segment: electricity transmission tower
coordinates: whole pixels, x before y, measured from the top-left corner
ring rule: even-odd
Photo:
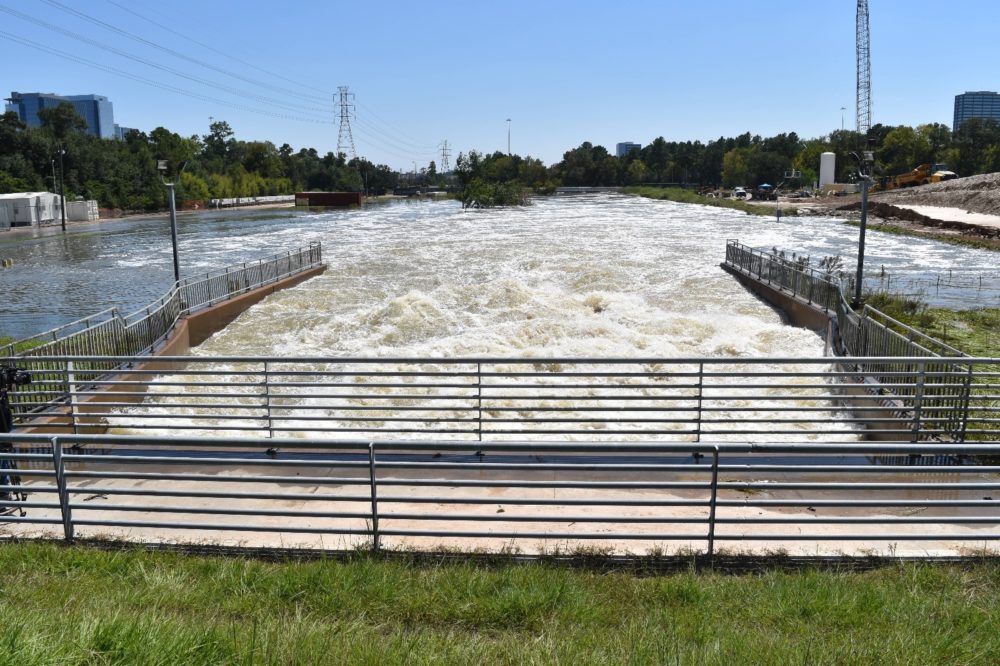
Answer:
[[[441,164],[440,173],[448,173],[450,170],[450,163],[449,159],[451,154],[447,139],[441,145]]]
[[[348,161],[353,160],[357,156],[350,123],[350,119],[354,106],[350,101],[354,95],[350,93],[347,86],[338,86],[340,113],[340,122],[337,149],[338,154],[344,153]]]
[[[856,113],[857,130],[863,141],[866,137],[871,127],[871,79],[869,15],[868,0],[857,0],[857,8],[856,21],[857,27],[856,50],[857,78]]]

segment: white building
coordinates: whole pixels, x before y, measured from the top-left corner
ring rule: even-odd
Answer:
[[[4,230],[14,227],[47,225],[61,219],[59,195],[47,192],[20,193],[0,194],[0,230]]]
[[[98,201],[94,200],[81,200],[69,201],[66,204],[66,215],[68,221],[95,221],[99,219]]]

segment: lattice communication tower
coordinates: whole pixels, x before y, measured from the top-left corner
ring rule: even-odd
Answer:
[[[857,78],[856,113],[857,131],[864,141],[871,127],[871,75],[870,52],[870,33],[868,0],[858,0],[856,19],[857,28],[856,49]]]
[[[354,106],[350,101],[354,95],[350,92],[347,86],[338,86],[340,113],[340,122],[337,149],[338,154],[344,153],[348,161],[356,158],[356,151],[350,124],[350,120]]]

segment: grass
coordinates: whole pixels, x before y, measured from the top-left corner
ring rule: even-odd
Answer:
[[[990,357],[1000,357],[1000,308],[984,308],[973,310],[957,310],[929,307],[920,300],[881,292],[867,295],[864,301],[869,305],[898,320],[973,356]]]
[[[682,573],[645,577],[627,573],[574,569],[553,564],[420,563],[359,555],[349,560],[279,563],[137,551],[107,551],[28,542],[0,546],[0,663],[24,665],[70,663],[216,664],[323,663],[548,663],[587,664],[625,663],[992,664],[1000,652],[1000,564],[990,561],[969,565],[895,564],[865,572],[827,570],[769,571],[740,575]]]
[[[943,243],[988,250],[1000,251],[1000,238],[992,238],[954,234],[950,234],[918,230],[910,227],[880,222],[869,221],[867,229],[895,235],[907,236],[932,239]],[[856,227],[860,227],[860,222],[856,220],[849,220],[844,223]]]
[[[733,198],[724,199],[703,196],[693,191],[679,188],[628,187],[623,192],[648,198],[703,205],[739,210],[748,214],[771,217],[776,215],[775,208],[767,206],[757,205]],[[793,216],[797,214],[797,209],[793,207],[781,208],[783,215]]]

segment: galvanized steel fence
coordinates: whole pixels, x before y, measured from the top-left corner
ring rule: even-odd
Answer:
[[[775,550],[798,548],[810,554],[960,553],[993,548],[1000,537],[1000,442],[956,444],[767,443],[493,442],[474,445],[441,441],[300,440],[278,450],[269,439],[16,435],[14,451],[0,457],[18,464],[21,483],[0,488],[28,495],[0,503],[23,513],[4,517],[0,529],[8,535],[130,539],[145,541],[316,548],[325,550],[473,548],[533,553],[595,547],[604,553],[713,553],[726,544]]]
[[[972,393],[980,392],[972,365],[947,361],[930,360],[916,363],[902,359],[918,357],[929,359],[966,356],[963,352],[921,332],[867,305],[858,314],[848,303],[841,279],[830,271],[818,271],[775,254],[762,252],[731,240],[727,242],[726,262],[752,278],[787,292],[834,315],[835,329],[834,348],[843,358],[842,365],[851,368],[879,387],[869,389],[870,393],[881,391],[887,405],[909,400],[922,403],[925,392],[929,391],[936,397],[922,409],[931,410],[945,425],[943,434],[960,441],[966,437],[965,421],[955,417]],[[867,364],[856,357],[901,357],[899,361]]]
[[[726,248],[726,263],[754,278],[828,312],[835,313],[843,352],[855,356],[965,356],[963,352],[921,332],[865,304],[860,315],[854,312],[846,299],[844,286],[835,272],[818,270],[773,253],[767,253],[742,244],[735,240],[728,240]]]
[[[54,399],[69,399],[71,383],[95,378],[117,367],[117,361],[97,357],[138,356],[150,353],[157,344],[167,339],[182,316],[323,264],[321,243],[315,242],[308,246],[184,279],[172,287],[169,293],[143,308],[123,317],[115,307],[1,347],[0,357],[85,356],[90,358],[72,365],[64,363],[54,364],[39,360],[28,362],[28,366],[35,374],[35,381]]]
[[[808,435],[819,441],[852,441],[862,436],[903,441],[985,439],[994,436],[1000,414],[1000,359],[944,358],[851,358],[849,363],[830,358],[763,358],[535,359],[481,358],[433,359],[401,358],[157,357],[155,369],[142,367],[143,358],[38,357],[21,359],[18,365],[71,368],[48,371],[58,379],[55,391],[43,383],[18,387],[16,423],[46,432],[102,433],[107,432],[264,436],[282,440],[312,436],[338,437],[453,439],[479,441],[519,438],[600,440],[609,437],[665,441],[780,441]],[[119,366],[114,376],[77,380],[72,367],[100,362]]]

